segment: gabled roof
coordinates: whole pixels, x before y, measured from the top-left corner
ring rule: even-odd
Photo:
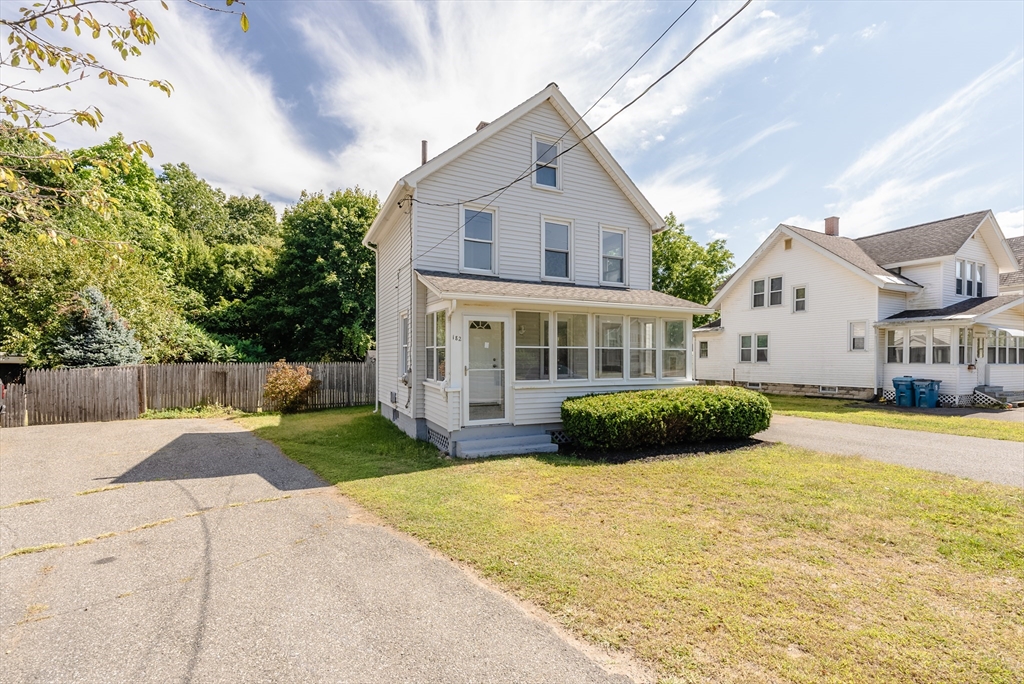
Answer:
[[[1000,274],[1000,287],[1015,287],[1024,286],[1024,236],[1007,239],[1007,243],[1016,258],[1020,267],[1015,271]]]
[[[1018,294],[1004,294],[998,296],[966,299],[943,308],[935,309],[908,309],[884,319],[885,321],[906,322],[913,320],[968,320],[995,313],[1015,305],[1024,303],[1024,295]]]
[[[810,241],[855,266],[870,275],[907,285],[919,285],[910,279],[894,273],[883,268],[865,252],[858,242],[841,236],[831,236],[819,232],[793,226],[785,226]]]
[[[416,270],[419,280],[439,298],[472,300],[541,302],[564,305],[600,305],[618,308],[650,308],[700,314],[712,313],[710,308],[654,290],[640,290],[555,283],[541,283],[463,274],[423,270]]]
[[[709,322],[702,326],[693,329],[693,333],[702,332],[714,332],[722,329],[722,319],[719,317]]]
[[[857,245],[872,259],[879,264],[891,264],[954,255],[978,228],[990,211],[986,210],[885,232],[856,239]]]
[[[591,129],[560,91],[556,83],[552,83],[532,97],[401,178],[395,185],[363,240],[364,244],[374,243],[382,226],[386,225],[390,216],[395,210],[400,197],[416,188],[417,183],[497,134],[544,102],[549,101],[565,122],[567,129],[571,126],[584,147],[591,153],[641,215],[648,221],[655,233],[665,228],[664,220],[632,181],[596,135],[590,135]]]

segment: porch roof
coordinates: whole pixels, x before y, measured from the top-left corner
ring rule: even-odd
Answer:
[[[610,287],[583,286],[569,283],[533,282],[474,275],[421,270],[416,270],[419,280],[439,298],[497,302],[577,305],[597,305],[613,308],[648,309],[679,313],[710,314],[713,310],[705,306],[657,291]]]
[[[966,299],[944,308],[932,309],[909,309],[893,315],[879,322],[880,327],[889,322],[900,324],[914,321],[935,320],[942,320],[970,322],[977,318],[1000,310],[1015,304],[1024,303],[1024,295],[1014,293],[990,297],[974,298]]]

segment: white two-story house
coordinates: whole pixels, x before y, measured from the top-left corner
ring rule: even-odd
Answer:
[[[940,381],[940,401],[946,405],[965,405],[984,398],[974,390],[995,395],[1024,392],[1024,291],[1010,284],[1022,282],[1019,263],[990,210],[850,240],[839,235],[839,218],[826,219],[824,233],[786,225],[780,225],[720,289],[709,305],[721,311],[719,320],[695,330],[696,378],[710,382],[733,382],[772,393],[859,398],[893,397],[893,377],[906,376]]]
[[[692,314],[711,313],[708,308],[651,290],[652,235],[665,227],[662,219],[554,84],[429,161],[397,181],[363,241],[377,252],[377,380],[379,409],[409,435],[430,441],[446,452],[461,456],[554,451],[561,436],[560,405],[565,398],[589,393],[692,384]]]

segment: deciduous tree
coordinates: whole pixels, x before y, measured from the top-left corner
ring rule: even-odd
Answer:
[[[708,303],[726,275],[734,266],[733,253],[727,248],[724,240],[714,240],[703,246],[687,233],[683,224],[679,223],[674,214],[670,213],[665,217],[667,228],[653,237],[652,274],[653,289],[700,304]],[[695,317],[695,325],[703,323],[711,317]]]

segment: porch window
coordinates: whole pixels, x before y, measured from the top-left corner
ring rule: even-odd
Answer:
[[[557,379],[578,379],[587,380],[589,375],[588,316],[584,314],[559,314],[556,318],[556,351]]]
[[[687,377],[687,342],[688,338],[686,321],[664,321],[664,334],[662,368],[663,377]],[[701,344],[706,358],[707,341],[702,341]]]
[[[752,341],[753,339],[751,335],[740,335],[740,362],[752,362]]]
[[[957,295],[963,295],[963,280],[964,262],[957,259],[955,267],[955,274],[956,282],[955,291]]]
[[[1007,363],[1014,364],[1018,363],[1018,349],[1020,338],[1008,336],[1007,359]]]
[[[570,225],[566,223],[544,221],[544,276],[548,278],[554,278],[566,280],[570,279]]]
[[[407,313],[402,313],[400,319],[400,347],[398,361],[398,372],[399,378],[403,376],[410,370],[409,355],[409,319]]]
[[[769,306],[781,306],[783,299],[782,295],[783,279],[780,275],[780,277],[774,277],[770,279]]]
[[[998,357],[997,363],[1002,364],[1007,364],[1007,335],[1005,331],[999,330],[997,339]]]
[[[861,351],[865,350],[866,334],[866,330],[867,326],[866,322],[851,322],[849,325],[849,350],[854,351]]]
[[[623,319],[619,316],[595,316],[596,337],[595,349],[596,355],[596,377],[601,378],[623,378]]]
[[[997,338],[995,330],[989,330],[987,337],[987,363],[996,363],[997,346],[996,343]]]
[[[559,177],[559,143],[546,141],[535,138],[534,142],[536,161],[534,180],[534,185],[557,189],[560,188]]]
[[[973,352],[974,343],[973,334],[973,330],[969,328],[959,328],[959,365],[966,365],[973,364],[975,359]]]
[[[708,358],[709,354],[709,341],[699,341],[699,358]]]
[[[766,334],[758,334],[756,337],[756,362],[761,363],[767,363],[769,360],[768,354],[769,344],[769,336]]]
[[[493,211],[464,208],[463,213],[463,230],[462,265],[464,269],[469,270],[489,273],[493,273],[494,232],[495,216]]]
[[[656,374],[656,320],[652,318],[630,318],[630,369],[629,373],[631,378],[654,378]]]
[[[937,328],[932,330],[932,364],[949,364],[951,361],[951,346],[952,336],[950,328]]]
[[[759,279],[752,282],[752,302],[751,304],[752,308],[759,308],[765,306],[765,279]]]
[[[793,291],[793,312],[801,312],[806,311],[806,287],[796,287]]]
[[[444,310],[426,314],[425,321],[426,361],[426,379],[442,382],[446,379],[446,312]]]
[[[550,376],[549,367],[550,360],[549,347],[549,314],[537,312],[515,312],[515,377],[516,381],[548,380]]]
[[[903,329],[896,329],[894,330],[888,330],[886,334],[887,358],[887,363],[898,363],[902,364],[904,361],[904,349],[905,335]]]
[[[927,329],[911,329],[910,333],[909,348],[909,363],[926,363],[927,337]]]
[[[624,231],[602,229],[601,234],[602,263],[601,272],[601,281],[605,283],[624,284],[625,242],[625,235]]]
[[[966,262],[966,296],[971,297],[973,296],[974,288],[974,262]]]

